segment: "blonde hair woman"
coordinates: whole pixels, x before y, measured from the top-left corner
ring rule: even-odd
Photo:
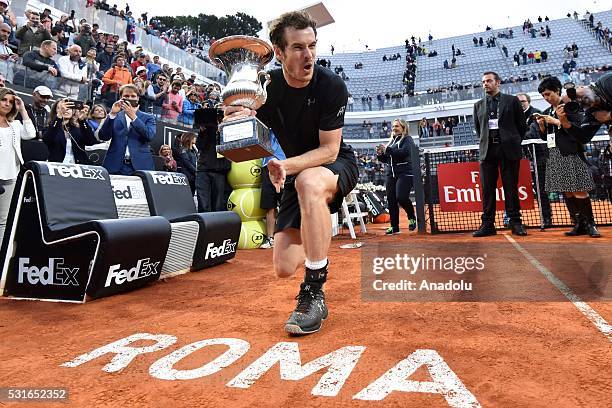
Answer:
[[[387,164],[386,169],[386,188],[388,205],[391,221],[391,225],[386,231],[386,235],[396,234],[400,233],[399,222],[399,207],[403,208],[407,213],[409,221],[409,230],[413,231],[416,227],[416,219],[413,205],[410,199],[410,194],[413,187],[412,164],[411,156],[413,147],[415,146],[412,138],[409,134],[409,130],[407,122],[403,119],[395,119],[392,124],[392,133],[390,139],[386,145],[380,145],[376,147],[378,159],[382,162]]]
[[[36,132],[33,123],[29,117],[22,100],[10,88],[0,88],[0,244],[2,243],[5,228],[8,217],[8,213],[15,184],[23,160],[21,152],[21,140],[27,140],[36,138]],[[23,123],[14,119],[18,112],[23,119]]]

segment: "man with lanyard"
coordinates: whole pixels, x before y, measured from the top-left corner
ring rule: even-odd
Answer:
[[[309,334],[319,330],[328,313],[323,291],[328,269],[327,255],[331,241],[331,212],[336,212],[340,207],[343,199],[356,185],[358,178],[357,164],[353,151],[341,139],[348,93],[346,86],[340,77],[316,64],[316,24],[307,13],[301,11],[283,14],[271,29],[270,36],[276,59],[281,62],[283,68],[270,71],[271,81],[267,88],[268,100],[257,112],[241,107],[226,107],[224,121],[255,115],[275,133],[288,159],[283,160],[271,159],[267,166],[272,183],[278,192],[283,190],[274,239],[273,263],[277,277],[292,277],[305,259],[305,276],[297,298],[297,306],[285,325],[285,331],[291,334]]]
[[[32,103],[26,105],[26,110],[33,123],[36,130],[36,139],[42,140],[44,134],[47,128],[50,111],[48,104],[53,96],[52,92],[47,86],[39,86],[34,89],[32,96]]]
[[[522,149],[521,142],[527,130],[526,122],[521,104],[515,96],[504,94],[499,91],[500,79],[497,73],[489,71],[483,74],[482,84],[487,95],[475,103],[473,115],[476,132],[480,140],[479,152],[480,166],[480,174],[483,196],[483,206],[482,223],[478,230],[474,232],[473,237],[482,237],[496,234],[495,223],[496,201],[496,194],[498,175],[501,170],[506,212],[510,220],[510,226],[512,234],[522,236],[527,235],[521,219],[518,191],[518,183],[520,163],[522,156]]]

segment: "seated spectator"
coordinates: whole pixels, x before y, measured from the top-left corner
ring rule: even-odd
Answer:
[[[79,99],[80,85],[87,83],[87,76],[86,65],[81,59],[81,47],[75,44],[68,49],[69,55],[60,57],[58,61],[58,64],[61,76],[59,90],[69,98],[74,99]]]
[[[38,12],[30,12],[30,14],[28,22],[16,32],[16,38],[20,41],[18,49],[18,53],[21,57],[27,52],[35,48],[40,47],[43,42],[47,40],[51,40],[50,32],[44,29],[40,24],[40,16]]]
[[[18,58],[18,55],[13,53],[10,47],[7,46],[9,37],[12,31],[11,26],[5,23],[0,23],[0,72],[4,77],[6,82],[13,83],[14,75],[14,65]]]
[[[93,130],[86,121],[88,110],[86,106],[79,110],[75,107],[74,102],[67,99],[58,100],[52,107],[48,127],[43,136],[43,140],[49,149],[49,161],[54,162],[76,164],[91,164],[85,150],[85,146],[90,146],[98,143],[98,141],[94,136]]]
[[[145,67],[146,70],[146,56],[147,55],[142,52],[140,52],[136,57],[132,63],[130,65],[131,68],[134,73],[136,73],[139,67]]]
[[[172,150],[170,146],[165,144],[160,147],[159,154],[160,157],[164,158],[163,171],[174,172],[177,170],[177,163],[172,156]]]
[[[55,88],[55,82],[54,77],[60,77],[59,67],[52,58],[57,52],[57,46],[55,42],[51,40],[45,40],[41,45],[39,50],[35,51],[29,51],[24,54],[22,60],[22,64],[35,72],[29,71],[27,74],[27,86],[36,88],[35,87],[48,84],[51,89]],[[22,84],[26,78],[22,77],[18,79],[19,74],[15,74],[15,82]],[[23,76],[23,72],[19,73]]]
[[[87,122],[90,126],[94,132],[97,131],[100,126],[106,118],[107,114],[106,110],[104,106],[99,104],[95,104],[90,111],[89,116]]]
[[[173,121],[177,121],[178,115],[182,113],[183,99],[179,93],[182,85],[180,81],[174,81],[171,87],[170,92],[168,92],[164,101],[162,105],[162,119]]]
[[[115,60],[115,66],[108,70],[104,75],[102,80],[106,88],[103,87],[102,96],[110,106],[117,100],[117,95],[118,91],[123,85],[132,84],[132,75],[125,65],[126,61],[124,54],[119,54]]]

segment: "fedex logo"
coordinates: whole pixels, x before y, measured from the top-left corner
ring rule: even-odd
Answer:
[[[178,173],[151,173],[153,180],[154,184],[175,185],[183,185],[188,186],[187,178],[183,175]]]
[[[51,162],[46,164],[49,171],[49,175],[54,176],[59,176],[67,178],[69,177],[79,179],[84,179],[105,180],[103,173],[103,169],[99,169],[74,165],[58,163],[53,163]]]
[[[114,282],[117,286],[127,282],[131,282],[140,279],[156,274],[160,262],[150,262],[150,258],[146,258],[138,260],[135,266],[130,269],[121,269],[121,264],[117,264],[110,266],[105,285],[105,287],[109,287]]]
[[[238,243],[232,243],[230,239],[226,239],[220,246],[215,246],[215,243],[209,243],[206,249],[205,259],[211,259],[215,258],[235,252],[236,244]]]
[[[30,258],[19,258],[18,263],[18,283],[23,284],[27,281],[29,284],[36,285],[75,286],[79,286],[77,275],[79,268],[75,268],[63,267],[64,263],[64,258],[50,258],[47,265],[42,267],[30,266]]]

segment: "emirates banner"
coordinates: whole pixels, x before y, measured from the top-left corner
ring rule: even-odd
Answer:
[[[482,184],[480,179],[479,162],[440,164],[438,168],[438,187],[441,212],[463,212],[467,211],[476,212],[482,212]],[[521,209],[525,210],[534,209],[534,198],[529,160],[521,160],[518,185],[518,192]],[[497,181],[496,198],[497,202],[496,210],[504,210],[504,194],[500,174]]]

